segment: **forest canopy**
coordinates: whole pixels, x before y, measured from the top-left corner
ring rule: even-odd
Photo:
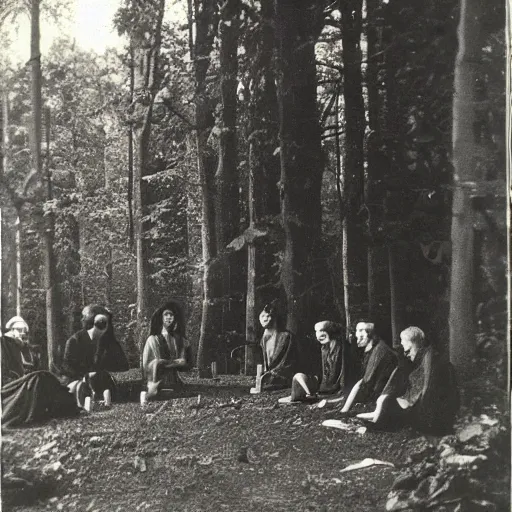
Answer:
[[[88,303],[102,303],[112,310],[118,335],[134,367],[139,365],[140,344],[145,338],[151,313],[171,296],[187,307],[187,332],[199,369],[206,370],[214,360],[222,372],[254,371],[250,348],[243,365],[229,356],[236,346],[256,343],[260,333],[256,318],[264,305],[277,298],[286,317],[286,327],[302,339],[313,339],[313,323],[328,319],[344,324],[348,334],[358,318],[372,317],[385,341],[397,345],[402,328],[418,324],[438,347],[449,352],[456,367],[467,368],[477,347],[477,331],[484,321],[504,331],[506,319],[505,50],[505,4],[492,0],[426,0],[417,6],[403,0],[301,0],[123,0],[112,21],[126,46],[101,53],[83,49],[63,33],[46,53],[40,51],[40,18],[64,16],[70,4],[32,0],[27,3],[11,0],[1,7],[0,32],[25,13],[31,17],[30,61],[16,64],[3,49],[0,63],[2,154],[0,200],[2,215],[1,322],[20,312],[27,319],[34,342],[42,346],[47,366],[60,357],[64,341],[79,327],[81,309]]]

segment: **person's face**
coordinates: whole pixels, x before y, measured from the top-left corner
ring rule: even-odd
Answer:
[[[12,328],[13,335],[17,338],[25,342],[28,338],[28,328],[23,324],[14,324]]]
[[[370,341],[370,336],[368,327],[366,323],[361,322],[356,325],[356,332],[355,332],[357,344],[358,347],[363,348],[367,346]]]
[[[170,310],[164,310],[162,314],[162,318],[163,326],[167,329],[171,328],[172,325],[174,321],[174,313]]]
[[[97,331],[101,334],[102,334],[107,331],[108,325],[108,317],[103,314],[99,314],[95,316],[94,321],[94,326]]]
[[[412,361],[414,361],[417,355],[419,349],[418,345],[409,338],[409,337],[401,335],[401,344],[403,348],[404,352],[404,355]]]
[[[327,332],[323,330],[317,330],[316,333],[316,337],[317,341],[323,345],[329,343],[331,340],[330,334]]]
[[[265,328],[270,327],[272,324],[273,320],[271,315],[265,311],[262,311],[259,316],[259,320],[262,327]]]

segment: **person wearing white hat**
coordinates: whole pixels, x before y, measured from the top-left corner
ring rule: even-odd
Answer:
[[[20,316],[13,316],[6,324],[7,331],[4,335],[14,340],[19,348],[20,351],[22,364],[25,371],[33,370],[35,366],[34,356],[30,350],[36,348],[30,345],[28,337],[29,327],[26,321]]]
[[[293,376],[290,396],[279,399],[279,403],[291,403],[309,401],[313,401],[317,399],[319,394],[325,396],[334,395],[342,391],[345,364],[344,363],[344,348],[342,334],[342,326],[336,322],[328,321],[323,321],[315,324],[316,339],[321,345],[322,371],[321,375],[307,375],[303,373],[298,373]]]
[[[24,366],[23,349],[31,347],[28,343],[28,325],[21,317],[17,316],[9,320],[6,325],[8,332],[2,336],[1,344],[2,350],[2,387],[1,391],[2,411],[2,427],[9,427],[37,423],[51,418],[78,414],[79,410],[76,405],[75,400],[66,387],[61,384],[56,376],[46,370],[32,371],[29,365]]]

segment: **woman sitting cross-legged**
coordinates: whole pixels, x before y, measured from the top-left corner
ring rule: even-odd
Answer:
[[[323,321],[315,324],[316,337],[321,346],[322,370],[321,376],[313,375],[307,375],[303,373],[298,373],[294,375],[292,383],[290,396],[279,399],[279,403],[289,403],[313,400],[317,398],[317,393],[324,396],[334,395],[342,391],[344,383],[345,358],[345,349],[342,337],[342,326],[332,321]]]
[[[182,309],[178,302],[171,300],[155,311],[151,319],[150,334],[145,344],[143,352],[143,370],[144,376],[147,381],[147,399],[156,398],[162,388],[178,389],[184,386],[178,372],[191,370],[192,362],[191,349],[185,337],[185,327]]]
[[[388,428],[406,424],[422,432],[437,435],[451,433],[459,405],[459,397],[454,368],[450,363],[435,351],[425,338],[423,331],[417,327],[408,327],[400,335],[405,357],[413,362],[411,366],[401,364],[396,368],[378,400],[374,412],[358,414],[358,418],[369,421],[376,427]]]

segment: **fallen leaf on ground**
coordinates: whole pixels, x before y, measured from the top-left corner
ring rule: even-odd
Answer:
[[[479,423],[475,423],[469,425],[459,432],[458,436],[461,442],[466,442],[482,434],[483,432],[483,427]]]
[[[330,419],[331,420],[326,420],[322,422],[321,426],[331,427],[343,430],[351,430],[352,426],[349,424],[345,423],[340,420]]]
[[[360,469],[377,465],[382,465],[390,467],[395,467],[392,463],[370,458],[366,458],[359,462],[348,466],[340,471],[341,473],[350,471]]]

